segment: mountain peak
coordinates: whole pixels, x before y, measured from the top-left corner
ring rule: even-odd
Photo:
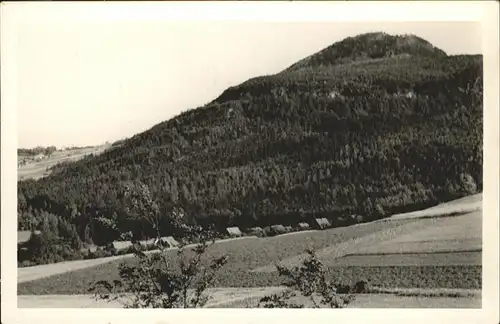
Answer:
[[[399,35],[392,35],[382,32],[371,32],[362,34],[352,37],[348,37],[331,45],[324,49],[290,66],[286,71],[296,70],[307,67],[312,67],[341,64],[355,61],[405,55],[438,58],[447,57],[446,53],[440,49],[435,47],[427,41],[413,34]]]

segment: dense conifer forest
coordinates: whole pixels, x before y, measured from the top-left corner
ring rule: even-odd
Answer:
[[[368,221],[396,213],[425,207],[482,190],[482,112],[483,76],[481,55],[448,55],[417,36],[393,36],[381,33],[370,33],[344,39],[274,75],[256,77],[225,91],[211,103],[188,111],[132,137],[102,154],[60,166],[44,179],[18,182],[18,228],[42,230],[42,236],[35,238],[28,259],[37,263],[50,262],[55,254],[65,259],[85,243],[104,244],[119,238],[120,233],[131,231],[136,239],[154,236],[149,226],[132,213],[123,195],[125,186],[146,184],[163,217],[161,225],[162,235],[175,234],[170,219],[173,209],[183,209],[183,223],[214,227],[220,231],[229,226],[244,228],[277,224],[290,225],[316,217],[326,217],[339,226],[341,218],[356,213]]]

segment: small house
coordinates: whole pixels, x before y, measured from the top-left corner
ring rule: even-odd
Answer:
[[[115,242],[111,243],[112,247],[119,251],[125,250],[131,248],[133,245],[134,244],[130,241],[113,241]]]
[[[319,229],[323,229],[331,227],[331,224],[329,220],[325,218],[316,218],[315,221],[316,224],[315,224]]]
[[[33,159],[36,161],[42,161],[45,157],[45,155],[41,153],[39,154],[34,156]]]
[[[242,236],[242,234],[239,228],[237,227],[230,227],[226,229],[227,233],[232,237],[238,237]]]
[[[80,252],[85,256],[89,256],[87,255],[96,253],[98,248],[97,246],[92,244],[92,245],[85,246],[80,249]]]
[[[166,247],[170,247],[171,248],[176,247],[180,245],[172,236],[169,236],[165,237],[161,237],[160,242],[156,242],[160,244],[161,244]]]
[[[273,225],[272,224],[271,229],[274,234],[275,235],[279,235],[287,233],[287,232],[286,228],[282,225]]]
[[[261,227],[253,227],[248,230],[248,234],[251,235],[255,236],[260,237],[264,236],[265,233]]]
[[[302,222],[298,224],[299,231],[300,230],[308,230],[310,229],[310,225],[308,223]]]
[[[153,238],[151,239],[143,240],[139,241],[140,245],[144,247],[148,247],[148,248],[156,245],[157,241],[157,239]]]

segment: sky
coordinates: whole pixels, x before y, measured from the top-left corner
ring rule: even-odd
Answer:
[[[225,89],[260,75],[277,73],[299,60],[347,37],[366,32],[384,31],[390,34],[414,34],[425,39],[449,54],[481,54],[481,25],[471,22],[369,23],[319,22],[186,21],[146,20],[86,21],[81,19],[73,21],[44,21],[26,22],[19,25],[17,43],[13,50],[16,58],[17,78],[17,121],[18,147],[24,148],[53,145],[57,147],[95,145],[128,137],[145,130],[186,110],[202,106],[220,95]]]

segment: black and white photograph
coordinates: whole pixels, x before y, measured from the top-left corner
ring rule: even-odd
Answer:
[[[16,22],[6,19],[1,30],[7,49],[2,48],[2,70],[16,75],[2,80],[2,93],[17,132],[4,139],[4,108],[2,112],[2,236],[10,235],[9,260],[4,261],[4,239],[2,243],[2,304],[6,281],[15,288],[12,302],[19,310],[57,308],[148,309],[152,308],[257,309],[325,308],[344,309],[485,309],[485,266],[492,261],[488,274],[498,274],[498,256],[486,259],[485,224],[498,225],[498,185],[492,193],[497,206],[485,213],[487,184],[497,180],[498,169],[489,175],[485,165],[487,143],[498,164],[498,138],[486,136],[486,80],[484,22],[469,20],[398,21],[201,19],[136,18],[134,14],[105,17],[86,12],[76,15],[36,15],[34,9]],[[17,171],[4,165],[7,139],[12,161],[17,157]],[[4,210],[5,191],[13,195],[12,208]],[[3,267],[10,261],[13,274],[7,278]],[[498,240],[498,228],[491,227],[490,240]],[[46,11],[64,4],[52,3]],[[9,2],[2,10],[16,7]]]

